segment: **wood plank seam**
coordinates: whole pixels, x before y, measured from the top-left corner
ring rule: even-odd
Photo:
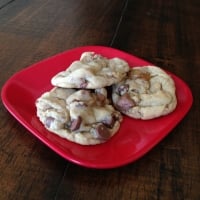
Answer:
[[[15,1],[16,0],[11,0],[9,1],[4,4],[0,6],[0,11],[2,9],[11,3]]]
[[[123,5],[122,10],[118,23],[116,27],[116,31],[115,29],[114,34],[111,41],[109,45],[112,47],[117,35],[120,28],[121,23],[126,11],[128,3],[128,0],[125,0]]]

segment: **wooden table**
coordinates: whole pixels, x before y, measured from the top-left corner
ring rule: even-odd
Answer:
[[[10,76],[34,63],[58,53],[75,47],[87,45],[102,45],[117,48],[145,59],[177,75],[188,84],[192,91],[194,98],[193,106],[184,119],[172,130],[168,136],[142,158],[125,166],[113,169],[91,169],[79,166],[64,159],[52,151],[37,139],[9,114],[1,102],[0,107],[0,200],[21,199],[52,199],[109,200],[113,199],[128,200],[142,199],[183,200],[200,200],[200,125],[199,121],[200,113],[200,78],[200,30],[199,26],[200,14],[200,5],[199,0],[184,1],[172,0],[129,0],[122,1],[116,0],[108,1],[54,0],[34,0],[30,1],[24,0],[1,0],[0,5],[0,86],[2,87]]]

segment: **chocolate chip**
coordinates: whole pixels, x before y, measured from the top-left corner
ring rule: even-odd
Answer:
[[[113,128],[114,124],[115,124],[116,120],[114,116],[109,116],[111,117],[108,117],[103,120],[102,121],[102,122],[105,126],[109,128]]]
[[[130,71],[133,72],[129,74],[131,78],[138,79],[136,78],[141,79],[142,79],[146,81],[149,81],[151,78],[151,74],[148,72],[143,72],[139,70]]]
[[[70,127],[69,127],[71,131],[75,131],[75,130],[79,129],[80,125],[81,125],[82,119],[79,115],[77,119],[73,119],[71,122]]]
[[[88,84],[88,81],[85,79],[81,78],[80,88],[86,88]]]
[[[147,81],[148,81],[152,78],[151,77],[150,73],[146,72],[147,73],[141,73],[140,77],[139,78],[143,79]]]
[[[49,128],[50,128],[52,122],[54,122],[55,118],[51,117],[47,117],[45,120],[45,126]]]
[[[88,105],[84,102],[80,100],[76,99],[75,99],[70,103],[74,103],[76,107],[82,108],[87,106]]]
[[[96,134],[98,138],[106,140],[106,139],[110,138],[110,133],[108,129],[105,125],[102,124],[98,124],[95,129]]]
[[[117,88],[118,92],[117,90],[118,94],[123,95],[128,92],[129,88],[129,85],[128,84],[125,84],[121,85]]]
[[[126,111],[130,109],[132,107],[136,105],[136,102],[135,104],[134,99],[133,101],[127,93],[125,94],[122,96],[121,96],[116,105],[117,105],[117,108],[122,111]]]

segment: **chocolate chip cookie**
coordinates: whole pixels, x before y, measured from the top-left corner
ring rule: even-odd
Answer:
[[[176,108],[177,102],[175,91],[175,87],[173,79],[166,72],[160,68],[155,66],[145,66],[141,67],[135,67],[131,69],[126,78],[122,81],[114,85],[113,86],[112,96],[113,102],[115,106],[120,112],[133,118],[142,119],[146,120],[151,119],[165,115],[169,114],[171,112]]]
[[[103,88],[107,86],[109,86],[120,81],[125,77],[127,72],[129,71],[129,67],[127,62],[122,59],[118,58],[113,58],[109,59],[99,54],[95,54],[94,52],[85,52],[81,55],[80,60],[78,60],[74,61],[65,71],[60,72],[53,77],[51,81],[54,86],[56,86],[66,88],[73,88],[90,89]]]
[[[113,107],[107,97],[107,92],[104,88],[92,90],[80,89],[80,90],[55,87],[51,90],[41,95],[36,101],[37,115],[46,128],[50,131],[56,134],[73,142],[84,145],[90,145],[99,144],[104,142],[110,139],[118,130],[122,119],[122,115],[117,111]]]

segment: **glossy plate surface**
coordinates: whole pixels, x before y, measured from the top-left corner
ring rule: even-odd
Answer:
[[[171,73],[170,74],[175,82],[177,93],[178,104],[176,110],[169,115],[155,119],[146,121],[132,119],[125,116],[118,133],[107,142],[103,144],[91,146],[83,146],[63,139],[45,129],[36,116],[35,100],[44,92],[52,88],[50,81],[55,74],[65,69],[70,65],[72,61],[79,59],[82,52],[89,51],[93,51],[109,58],[114,57],[118,57],[127,61],[131,67],[151,64],[148,62],[134,56],[110,47],[94,46],[84,46],[67,51],[46,59],[27,68],[15,74],[7,81],[2,89],[2,101],[7,109],[18,121],[40,140],[50,148],[64,158],[72,162],[86,167],[95,168],[112,168],[121,166],[127,164],[136,160],[142,156],[150,150],[157,144],[177,125],[190,109],[193,100],[191,92],[187,85],[178,77]]]

